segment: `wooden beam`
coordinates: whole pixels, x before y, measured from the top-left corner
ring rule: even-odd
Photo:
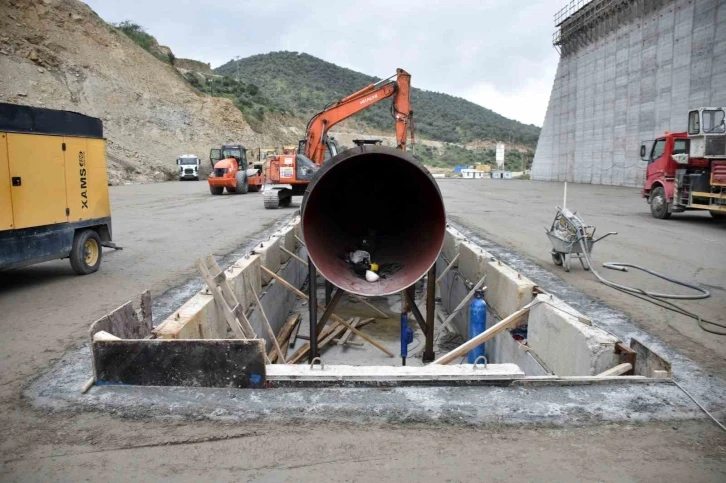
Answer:
[[[453,266],[455,264],[459,257],[459,253],[458,252],[449,264],[442,272],[438,277],[436,281],[437,286],[443,278]]]
[[[231,311],[221,292],[221,290],[214,282],[214,280],[201,258],[197,258],[197,265],[217,304],[220,308],[230,328],[238,339],[249,339],[248,335],[242,328],[236,317]]]
[[[371,308],[379,314],[384,318],[388,319],[389,317],[388,315],[377,308],[358,295],[350,293],[348,295]],[[304,260],[295,254],[281,246],[280,249],[294,258],[302,264],[307,267],[308,263]]]
[[[380,314],[382,318],[388,319],[389,317],[387,314],[380,310],[370,303],[363,298],[355,294],[349,293],[348,293],[351,297],[355,299],[364,304],[375,311],[379,314]]]
[[[597,377],[620,376],[633,369],[633,366],[629,363],[622,363],[599,374],[595,377]]]
[[[302,264],[307,267],[308,263],[297,255],[283,247],[283,246],[278,247],[283,251]]]
[[[371,323],[375,323],[377,319],[373,318],[367,318],[362,320],[357,324],[356,328],[359,329],[360,329],[366,325],[370,324]]]
[[[421,313],[418,307],[415,303],[414,297],[411,293],[413,286],[412,286],[404,290],[404,297],[406,298],[409,310],[413,313],[414,317],[422,331],[425,335],[427,333],[427,329],[426,322]]]
[[[458,347],[433,362],[433,364],[448,364],[462,356],[466,355],[469,351],[487,341],[506,329],[514,327],[523,319],[528,316],[531,307],[537,302],[535,301],[520,309],[480,334],[464,343]]]
[[[335,314],[334,313],[330,315],[332,319],[337,322],[352,330],[352,332],[359,336],[364,340],[370,343],[386,354],[391,357],[395,357],[393,353],[392,353],[381,344],[372,338],[356,329],[351,327],[347,322]],[[277,274],[262,265],[261,268],[263,270],[289,290],[296,294],[297,296],[309,301],[309,297],[298,289],[290,284]],[[317,306],[324,310],[324,307],[318,303]]]
[[[288,364],[294,364],[300,361],[307,355],[310,350],[310,344],[311,343],[307,342],[296,351],[288,360]],[[324,340],[324,338],[331,334],[334,330],[340,326],[336,324],[335,326],[330,326],[325,328],[320,335],[318,339],[320,341]]]
[[[450,323],[458,313],[468,302],[471,298],[475,295],[476,291],[482,287],[486,278],[486,273],[467,295],[451,313],[444,323],[442,330],[449,327],[448,326]],[[483,288],[486,289],[486,287]]]
[[[337,345],[341,345],[345,344],[352,334],[352,331],[348,330],[346,330],[346,332],[340,338],[337,342]],[[357,327],[358,324],[360,320],[359,318],[354,318],[350,326]]]
[[[298,335],[299,329],[302,324],[298,322],[293,328],[289,338],[289,344],[291,347],[295,345]]]
[[[293,328],[298,327],[301,319],[301,313],[293,313],[287,320],[280,330],[277,337],[278,342],[280,345],[284,356],[286,357],[289,345],[291,332],[292,332]],[[275,362],[277,357],[276,351],[273,348],[268,355],[271,362]]]
[[[320,318],[317,322],[316,327],[316,335],[319,335],[323,328],[327,323],[335,308],[341,299],[344,293],[344,291],[338,288],[332,298],[329,304],[326,306],[324,311]]]
[[[262,316],[263,321],[268,334],[275,349],[281,361],[285,364],[285,357],[280,347],[276,337],[272,329],[261,302],[257,294],[255,289],[251,283],[247,283],[253,294],[258,307]],[[242,273],[240,276],[244,286],[244,282],[248,282]]]
[[[227,302],[230,310],[235,317],[244,332],[252,339],[258,338],[245,314],[244,308],[239,304],[235,295],[230,286],[225,273],[221,269],[211,254],[206,257],[207,262],[211,268],[218,272],[216,276],[212,278],[213,284],[215,278],[221,279],[221,283],[217,284],[223,295],[222,299]]]

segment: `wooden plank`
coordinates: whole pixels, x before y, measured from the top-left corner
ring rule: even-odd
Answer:
[[[355,294],[349,293],[348,293],[351,297],[362,303],[372,309],[376,312],[381,315],[382,318],[388,319],[389,317],[387,314],[380,310],[370,303],[363,298]]]
[[[501,321],[475,337],[462,344],[458,347],[433,362],[433,364],[448,364],[457,359],[467,354],[472,349],[487,341],[506,329],[514,327],[521,322],[521,320],[528,316],[530,309],[538,301],[534,301],[521,309],[515,312]]]
[[[103,331],[123,339],[142,339],[152,333],[153,328],[152,324],[150,306],[151,304],[149,291],[147,290],[141,294],[141,302],[143,318],[139,319],[131,301],[127,302],[108,314],[100,318],[93,323],[89,329],[89,338],[93,339],[93,336],[96,332]]]
[[[375,323],[377,319],[373,318],[367,318],[362,320],[357,324],[356,328],[360,330],[363,327],[371,323]]]
[[[633,366],[629,363],[623,363],[600,373],[595,376],[597,377],[620,376],[633,369]]]
[[[218,283],[215,283],[221,290],[224,299],[227,303],[230,311],[241,326],[243,332],[247,334],[249,338],[258,338],[245,314],[245,310],[239,303],[233,291],[230,286],[225,273],[221,269],[212,255],[207,255],[206,259],[209,266],[218,273],[213,278],[213,284],[215,278],[218,277],[222,280]]]
[[[217,286],[212,276],[204,262],[201,258],[197,258],[197,265],[207,285],[217,304],[221,310],[229,326],[237,338],[240,339],[257,338],[255,337],[251,337],[243,328],[235,315],[231,311],[230,307],[225,299],[221,288]]]
[[[331,314],[331,318],[338,323],[350,328],[353,332],[364,340],[370,343],[386,354],[390,357],[394,357],[394,354],[374,339],[367,335],[352,327],[344,320],[335,314]],[[277,274],[263,266],[260,268],[278,281],[284,286],[303,299],[308,301],[308,296],[290,284]],[[325,307],[320,304],[317,304],[320,310],[325,310]]]
[[[95,341],[92,345],[96,383],[100,385],[111,384],[158,386],[227,387],[241,388],[261,388],[265,386],[266,372],[264,341],[260,339],[252,340],[231,339],[227,340],[189,340],[157,339],[155,340],[135,340]]]
[[[307,356],[307,355],[310,350],[310,343],[308,342],[299,348],[288,360],[288,364],[295,364]],[[318,340],[321,341],[333,332],[340,325],[334,324],[323,329]]]
[[[449,271],[453,266],[455,264],[459,257],[459,253],[458,252],[449,264],[442,272],[438,277],[436,281],[437,286],[443,278]]]
[[[298,322],[293,328],[289,338],[289,346],[292,347],[295,345],[298,335],[299,329],[302,324]]]
[[[253,294],[258,307],[262,316],[265,327],[277,354],[281,361],[285,364],[285,357],[281,349],[277,339],[272,329],[261,302],[253,286],[250,283],[249,286]],[[241,280],[244,286],[245,280],[244,274],[240,274]]]
[[[337,325],[332,331],[329,335],[322,339],[318,344],[318,349],[320,350],[322,349],[332,342],[334,338],[339,337],[342,332],[346,330],[343,325]]]
[[[286,358],[287,349],[289,345],[290,337],[293,328],[300,324],[301,317],[301,313],[293,313],[287,320],[278,333],[277,339]],[[271,362],[275,362],[277,358],[276,352],[272,349],[268,355]]]
[[[349,346],[353,346],[360,347],[364,346],[364,344],[363,342],[351,341],[349,340],[345,342],[345,345]],[[336,344],[338,343],[340,339],[338,337],[337,339],[333,339],[332,343]]]
[[[466,296],[451,313],[444,323],[441,330],[447,329],[450,323],[458,313],[483,285],[486,278],[486,273]],[[484,291],[486,288],[484,286]]]
[[[306,267],[308,266],[308,263],[304,260],[294,253],[288,250],[285,247],[281,246],[278,248],[283,251],[302,264]]]
[[[346,331],[340,338],[337,343],[337,345],[344,345],[348,339],[349,339],[352,334],[352,331],[348,330],[346,330]],[[359,317],[354,319],[352,321],[351,326],[353,327],[357,327],[357,325],[360,321]]]
[[[344,293],[344,291],[338,288],[330,301],[326,306],[321,316],[317,322],[316,327],[316,334],[319,334],[327,323],[333,311],[341,299]]]

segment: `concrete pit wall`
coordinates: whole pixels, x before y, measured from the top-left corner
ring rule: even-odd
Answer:
[[[273,331],[276,335],[284,323],[289,312],[296,303],[295,295],[259,268],[263,266],[278,274],[285,280],[296,287],[302,287],[307,275],[307,267],[280,249],[281,245],[304,260],[308,257],[304,247],[297,247],[295,234],[298,230],[299,219],[295,219],[253,250],[253,254],[238,260],[225,271],[227,279],[238,301],[244,309],[257,338],[264,339],[268,352],[271,348],[271,341],[267,333],[261,313],[257,306],[250,285],[251,284],[258,295]],[[211,294],[205,287],[184,304],[168,318],[160,323],[153,331],[158,339],[226,339],[228,332],[228,326],[224,315]]]
[[[442,279],[440,289],[442,306],[451,313],[472,288],[485,274],[485,300],[491,315],[487,319],[487,328],[535,300],[527,321],[527,346],[512,338],[510,331],[504,331],[485,344],[485,350],[488,360],[493,363],[509,362],[517,364],[529,376],[555,375],[560,376],[594,376],[620,363],[620,356],[615,353],[615,346],[620,340],[594,325],[591,321],[564,302],[550,295],[536,295],[535,283],[517,272],[478,246],[465,240],[464,236],[453,228],[448,227],[444,247],[449,247],[449,251],[444,250],[436,268],[440,273],[457,254],[452,247],[458,247],[458,267],[452,270]],[[452,326],[464,339],[468,339],[469,313],[465,307],[453,320]]]

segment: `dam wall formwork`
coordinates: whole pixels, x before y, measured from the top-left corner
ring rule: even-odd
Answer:
[[[655,139],[666,131],[686,131],[688,109],[697,107],[726,105],[726,0],[573,0],[555,16],[556,31],[552,42],[560,53],[560,59],[532,168],[532,179],[624,186],[642,186],[646,165],[638,156],[641,142]]]

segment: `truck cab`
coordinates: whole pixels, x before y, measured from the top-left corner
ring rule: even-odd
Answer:
[[[687,132],[667,133],[651,142],[641,143],[640,156],[643,161],[647,162],[646,175],[641,195],[650,205],[651,213],[655,218],[664,219],[669,218],[671,214],[688,210],[708,210],[714,218],[726,218],[726,128],[724,108],[700,108],[689,111]]]
[[[181,181],[188,179],[199,180],[199,170],[201,162],[199,158],[194,155],[188,154],[186,155],[182,155],[177,158],[176,163],[178,165],[179,179]]]

